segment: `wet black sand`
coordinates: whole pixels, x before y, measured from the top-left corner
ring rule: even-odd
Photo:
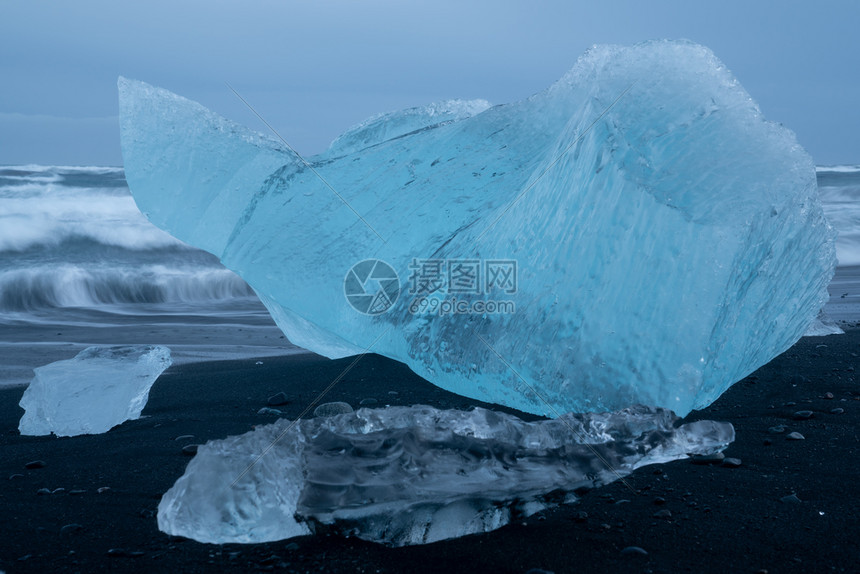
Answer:
[[[309,355],[184,365],[171,368],[155,384],[142,419],[125,423],[103,435],[67,438],[19,436],[17,429],[23,388],[0,389],[0,569],[9,572],[235,572],[252,571],[315,572],[526,572],[533,567],[553,572],[860,572],[860,384],[860,328],[841,336],[802,339],[793,348],[732,388],[710,407],[689,417],[733,422],[738,436],[725,455],[742,459],[741,467],[701,466],[684,461],[642,468],[625,480],[586,494],[580,504],[548,511],[490,533],[418,547],[392,549],[353,539],[310,537],[259,545],[205,545],[159,533],[154,515],[160,497],[183,472],[189,458],[181,453],[183,445],[242,433],[273,418],[256,414],[269,396],[284,390],[293,402],[281,408],[294,417],[353,360],[332,361]],[[357,403],[364,398],[375,398],[382,404],[429,404],[444,408],[466,408],[475,402],[441,391],[412,374],[406,367],[378,356],[365,356],[323,400]],[[793,414],[804,409],[815,413],[809,420],[793,420]],[[44,460],[44,468],[25,469],[26,462]],[[806,437],[793,442],[785,437],[792,430]],[[769,427],[785,425],[785,433],[772,434]],[[41,489],[66,489],[52,494],[36,494]],[[627,550],[631,545],[645,550],[647,555]],[[189,433],[194,440],[173,440]],[[795,493],[797,502],[782,499]],[[669,516],[654,517],[665,509]]]

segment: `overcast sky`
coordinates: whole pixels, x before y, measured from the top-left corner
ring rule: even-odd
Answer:
[[[449,98],[484,98],[499,104],[529,96],[561,77],[584,51],[597,42],[631,44],[654,38],[686,38],[709,46],[758,102],[766,117],[790,127],[818,164],[860,164],[860,2],[670,1],[591,2],[564,0],[550,2],[359,0],[290,2],[285,0],[235,2],[162,0],[135,2],[83,0],[75,2],[5,0],[0,7],[0,164],[122,165],[118,136],[116,78],[121,75],[158,85],[199,102],[233,120],[264,132],[266,128],[225,85],[228,81],[298,151],[307,155],[322,151],[336,135],[369,115]]]

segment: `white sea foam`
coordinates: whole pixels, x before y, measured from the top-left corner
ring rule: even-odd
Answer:
[[[122,173],[123,167],[105,166],[49,166],[37,164],[24,164],[22,165],[0,165],[0,170],[11,170],[24,172],[41,173],[49,172],[56,173],[64,172],[75,173],[108,174],[106,173]]]
[[[853,173],[860,172],[860,165],[834,165],[832,166],[816,166],[816,172],[820,173],[824,172],[847,173]]]
[[[125,188],[76,188],[64,186],[51,181],[39,182],[28,181],[20,184],[3,186],[0,191],[0,251],[20,251],[41,245],[54,246],[70,239],[87,238],[99,243],[137,250],[184,245],[165,232],[150,224],[140,212]]]

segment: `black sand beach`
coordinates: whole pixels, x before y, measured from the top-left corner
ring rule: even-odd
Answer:
[[[738,438],[725,453],[742,461],[738,468],[681,461],[639,469],[625,480],[586,494],[579,504],[548,511],[490,533],[423,546],[392,549],[354,539],[318,536],[257,545],[208,545],[159,533],[154,515],[161,496],[183,472],[190,458],[182,453],[182,446],[245,432],[274,418],[256,414],[270,396],[284,390],[293,401],[282,408],[290,418],[299,414],[353,359],[330,361],[311,354],[186,365],[170,368],[154,385],[143,418],[123,424],[103,435],[68,438],[20,436],[17,430],[23,387],[0,390],[0,503],[4,517],[0,529],[0,570],[11,572],[221,572],[272,571],[295,572],[526,572],[535,568],[553,572],[855,572],[860,570],[860,437],[860,387],[856,370],[860,365],[860,330],[855,327],[842,336],[806,337],[781,356],[729,390],[713,405],[690,416],[734,423]],[[436,388],[397,363],[372,354],[361,359],[322,401],[345,401],[355,406],[364,398],[376,398],[381,405],[428,404],[444,408],[466,408],[477,403]],[[813,417],[797,421],[794,412],[812,410]],[[25,469],[30,461],[44,461],[43,468]],[[804,440],[786,439],[795,430]],[[784,433],[768,431],[783,424]]]

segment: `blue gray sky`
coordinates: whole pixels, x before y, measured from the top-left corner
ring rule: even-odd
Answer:
[[[199,102],[233,120],[264,132],[266,128],[225,85],[229,82],[299,152],[309,155],[323,150],[340,132],[373,114],[450,98],[484,98],[499,104],[527,97],[560,78],[591,45],[605,43],[631,44],[655,38],[686,38],[711,47],[759,104],[766,117],[790,127],[819,165],[860,163],[860,9],[860,2],[731,1],[716,2],[674,1],[469,1],[343,0],[287,1],[149,0],[145,2],[5,0],[0,7],[0,164],[121,165],[117,116],[116,78],[122,75],[161,86]]]

